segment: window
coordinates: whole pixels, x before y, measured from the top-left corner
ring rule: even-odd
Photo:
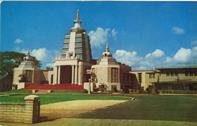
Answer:
[[[149,76],[149,78],[155,78],[155,74],[154,73],[150,73]]]
[[[138,73],[139,83],[143,82],[142,81],[142,73]]]
[[[76,38],[76,40],[74,41],[78,42],[82,42],[82,38]]]
[[[77,48],[81,47],[82,49],[82,43],[76,43],[75,46]]]
[[[30,70],[26,70],[25,72],[26,78],[26,82],[32,82],[32,71]]]
[[[65,38],[64,43],[69,43],[70,39],[71,38]]]
[[[190,76],[193,76],[194,74],[191,70],[189,73]]]
[[[81,53],[82,52],[82,48],[77,48],[75,49],[76,53]]]
[[[185,74],[185,76],[197,76],[197,72],[193,71],[186,71]]]
[[[65,43],[64,46],[64,48],[69,48],[69,44],[67,43]]]
[[[177,76],[179,74],[176,72],[168,72],[167,71],[166,76]]]
[[[78,57],[76,58],[83,59],[82,57],[83,56],[79,54],[75,55]]]
[[[185,72],[185,76],[188,76],[188,72]]]
[[[53,75],[51,75],[51,85],[53,82]]]
[[[111,68],[111,82],[118,82],[118,68]]]
[[[77,39],[78,37],[81,38],[82,36],[82,34],[76,34]]]

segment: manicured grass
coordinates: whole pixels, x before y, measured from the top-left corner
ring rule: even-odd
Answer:
[[[0,96],[0,103],[23,103],[24,101],[24,99],[25,95],[13,95],[11,96]]]
[[[80,95],[40,95],[41,106],[43,104],[47,104],[52,103],[64,101],[79,100],[126,100],[129,98],[122,96],[96,96]],[[25,96],[24,95],[20,95],[18,96],[0,96],[0,102],[6,103],[10,102],[17,103],[22,103],[25,101],[23,100]]]
[[[136,100],[127,102],[110,107],[102,109],[97,110],[92,112],[82,114],[77,117],[81,118],[85,118],[104,119],[122,119],[143,120],[159,120],[176,121],[180,121],[197,122],[197,96],[136,96]]]
[[[31,94],[32,91],[30,90],[9,90],[11,91],[6,91],[0,92],[0,94]]]
[[[90,112],[84,113],[75,117],[81,119],[70,119],[73,121],[69,121],[69,119],[57,120],[50,122],[41,123],[36,125],[44,126],[45,125],[51,125],[55,124],[55,122],[61,126],[60,122],[64,122],[70,126],[74,126],[78,124],[91,125],[96,125],[94,126],[103,125],[118,125],[121,121],[120,125],[127,126],[133,125],[138,126],[167,126],[192,126],[197,125],[197,96],[193,95],[162,96],[146,95],[142,96],[138,95],[132,95],[137,99],[132,101],[130,100],[127,102],[116,105],[106,108],[100,109]],[[116,96],[88,95],[84,93],[80,92],[76,92],[68,91],[69,92],[62,91],[58,91],[50,94],[38,95],[40,96],[41,104],[45,104],[64,101],[77,100],[128,100],[128,96]],[[23,102],[24,96],[28,94],[19,94],[18,95],[4,96],[0,96],[0,102]]]
[[[79,100],[127,100],[128,98],[129,97],[121,96],[97,96],[81,95],[58,95],[60,96],[54,95],[55,96],[50,95],[48,96],[40,96],[41,104],[55,103],[56,102],[64,101]]]
[[[41,103],[42,104],[46,104],[58,102],[64,101],[77,100],[126,100],[129,98],[125,96],[109,96],[93,95],[89,95],[86,93],[85,93],[78,91],[54,91],[54,92],[47,94],[37,94],[35,95],[39,95]],[[6,92],[7,95],[3,96],[0,96],[0,102],[6,102],[23,103],[24,101],[24,97],[29,94],[31,94],[31,92],[21,90],[21,91]],[[24,93],[21,93],[22,92]]]
[[[33,126],[193,126],[197,126],[197,123],[190,122],[186,122],[168,121],[164,121],[146,120],[129,120],[111,119],[85,119],[67,118],[61,118],[63,119],[58,119],[53,121],[37,123],[38,124],[33,124]],[[1,123],[0,121],[0,125],[5,126],[32,126],[31,124],[12,123]]]

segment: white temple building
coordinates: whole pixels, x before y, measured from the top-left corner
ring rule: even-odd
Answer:
[[[118,91],[126,89],[131,87],[131,81],[129,71],[131,71],[131,67],[116,61],[112,56],[108,46],[107,45],[101,57],[98,61],[92,59],[92,56],[89,36],[85,30],[82,26],[82,23],[80,17],[79,11],[78,9],[74,22],[74,26],[70,29],[69,33],[65,35],[64,41],[64,45],[61,51],[60,50],[60,55],[56,58],[53,65],[53,69],[48,71],[42,71],[42,74],[36,71],[40,71],[29,58],[24,60],[19,67],[14,69],[15,74],[14,79],[14,84],[20,83],[17,78],[20,74],[25,72],[25,76],[29,83],[36,84],[42,84],[43,80],[48,82],[48,84],[53,85],[60,84],[64,84],[83,85],[91,83],[94,85],[94,90],[110,91],[111,90]],[[25,64],[25,68],[23,67]],[[94,77],[94,81],[92,80]],[[28,56],[29,57],[29,53]]]
[[[83,82],[88,81],[88,75],[86,74],[86,70],[91,68],[92,55],[91,54],[90,42],[89,37],[85,30],[83,28],[81,24],[79,9],[77,12],[76,18],[74,21],[74,25],[71,29],[69,33],[66,35],[65,36],[64,42],[64,46],[62,49],[61,55],[55,59],[55,61],[53,71],[50,75],[52,79],[50,79],[49,83],[52,84],[66,84],[70,83],[75,84],[83,84]]]

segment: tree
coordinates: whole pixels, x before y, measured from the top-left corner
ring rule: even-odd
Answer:
[[[46,70],[51,71],[49,70],[53,70],[53,68],[48,66],[47,65]]]
[[[4,75],[6,73],[11,73],[13,72],[13,68],[17,67],[22,62],[24,57],[25,57],[25,54],[23,53],[15,52],[11,52],[5,51],[7,52],[0,52],[0,75]],[[34,57],[33,56],[33,60],[35,64],[39,67],[41,66],[40,61],[39,61]]]

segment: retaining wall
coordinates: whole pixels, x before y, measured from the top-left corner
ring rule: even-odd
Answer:
[[[34,95],[29,95],[24,98],[25,102],[26,103],[0,103],[0,121],[3,122],[14,122],[31,123],[35,123],[39,122],[40,114],[40,104],[39,97]]]

